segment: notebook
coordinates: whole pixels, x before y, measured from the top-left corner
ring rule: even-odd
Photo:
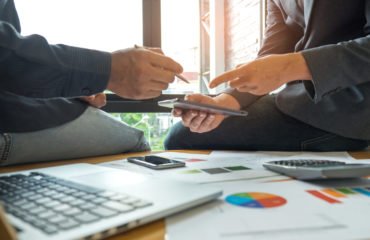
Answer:
[[[55,167],[16,172],[9,174],[0,174],[0,200],[5,210],[8,221],[16,231],[18,239],[51,239],[55,240],[62,239],[101,239],[176,213],[217,198],[222,194],[222,190],[211,187],[161,179],[146,175],[89,164],[72,164]]]

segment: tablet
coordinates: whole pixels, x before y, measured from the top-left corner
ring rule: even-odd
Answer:
[[[176,108],[193,110],[197,110],[206,112],[210,113],[226,115],[233,116],[246,116],[249,114],[245,111],[236,110],[207,104],[192,102],[175,98],[176,99],[165,100],[157,102],[159,106],[170,108]]]

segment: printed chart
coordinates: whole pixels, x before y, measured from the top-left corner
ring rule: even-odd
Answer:
[[[353,197],[363,196],[365,197],[369,197],[369,201],[370,199],[370,188],[347,188],[344,187],[340,188],[330,188],[318,190],[307,190],[305,191],[319,199],[331,204],[339,204],[343,202],[343,200]]]
[[[231,204],[242,207],[255,208],[268,208],[279,207],[287,203],[287,200],[283,197],[267,193],[257,192],[246,192],[244,193],[238,193],[230,195],[225,198],[225,201]]]

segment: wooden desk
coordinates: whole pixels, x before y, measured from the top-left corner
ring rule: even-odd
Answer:
[[[87,163],[96,164],[105,162],[110,161],[117,160],[133,156],[137,156],[145,154],[150,154],[148,152],[144,153],[121,154],[109,156],[90,158],[71,160],[52,162],[40,163],[6,167],[1,167],[0,173],[6,173],[11,172],[31,169],[36,168],[41,168],[62,165],[76,163]],[[134,229],[116,236],[109,238],[109,240],[127,240],[131,239],[140,240],[165,240],[165,223],[163,219],[154,222]],[[358,152],[351,152],[350,155],[355,158],[359,160],[364,159],[370,159],[370,148],[366,150]],[[207,154],[211,151],[181,151],[179,152],[198,154]]]

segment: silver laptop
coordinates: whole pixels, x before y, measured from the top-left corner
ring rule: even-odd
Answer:
[[[0,198],[10,223],[16,230],[19,239],[97,239],[107,237],[164,217],[217,198],[222,194],[221,190],[206,186],[166,180],[121,170],[88,164],[73,164],[62,166],[24,171],[8,174],[0,174]]]

